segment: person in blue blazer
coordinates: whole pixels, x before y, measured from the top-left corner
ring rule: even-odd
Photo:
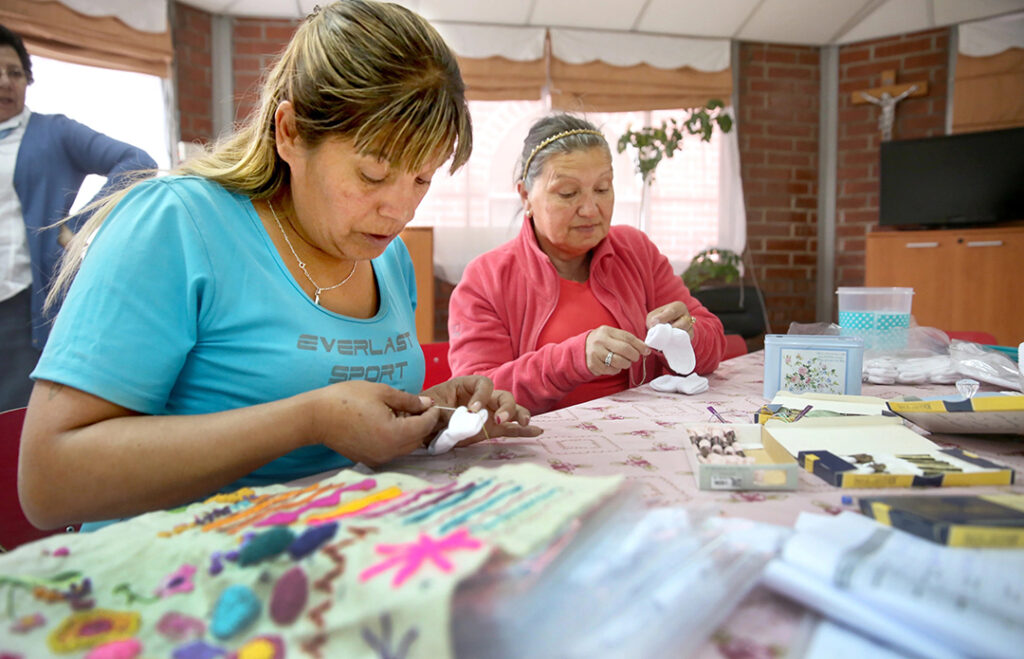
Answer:
[[[107,176],[107,183],[97,196],[101,199],[128,180],[130,172],[155,170],[157,164],[145,151],[95,131],[63,115],[34,113],[25,106],[26,87],[33,82],[31,61],[21,37],[0,24],[0,361],[5,365],[0,374],[0,411],[25,406],[34,383],[29,378],[47,338],[56,307],[43,311],[48,286],[59,267],[65,239],[83,223],[87,216],[76,217],[59,227],[54,225],[67,215],[86,176],[93,174]]]

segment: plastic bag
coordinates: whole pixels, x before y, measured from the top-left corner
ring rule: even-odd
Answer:
[[[963,341],[953,341],[949,349],[951,359],[955,362],[957,369],[962,375],[1002,387],[1024,392],[1024,377],[1020,368],[1012,359],[999,352],[984,349],[980,344]]]

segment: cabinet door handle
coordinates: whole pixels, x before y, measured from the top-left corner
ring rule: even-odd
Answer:
[[[939,246],[939,242],[911,242],[905,244],[906,248],[913,249],[930,248],[934,248]]]
[[[1003,241],[999,240],[991,240],[987,241],[968,241],[966,244],[967,247],[997,247],[1003,245]]]

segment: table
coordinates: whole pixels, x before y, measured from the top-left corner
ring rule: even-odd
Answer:
[[[801,512],[838,514],[843,508],[842,495],[867,496],[894,492],[890,490],[841,490],[802,470],[798,490],[790,492],[720,492],[699,490],[682,443],[684,424],[713,420],[707,408],[712,405],[728,422],[749,423],[762,404],[763,352],[759,351],[723,362],[709,378],[709,391],[695,396],[657,393],[648,385],[535,417],[533,422],[544,429],[544,434],[533,439],[499,438],[437,456],[409,456],[388,464],[387,468],[439,483],[449,480],[473,466],[498,466],[515,460],[536,463],[564,473],[591,476],[621,474],[641,487],[646,502],[652,506],[710,506],[721,516],[741,517],[791,527]],[[806,609],[759,587],[750,593],[727,623],[717,630],[698,657],[768,657],[784,655],[787,648],[799,646],[815,618]],[[930,438],[940,445],[964,448],[1024,473],[1024,438],[934,435]],[[953,385],[864,385],[862,394],[887,399],[908,395],[923,397],[954,394]],[[914,493],[943,494],[1024,493],[1024,484],[998,487],[922,488]],[[982,391],[997,389],[983,384]]]

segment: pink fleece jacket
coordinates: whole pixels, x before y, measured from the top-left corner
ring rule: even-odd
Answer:
[[[537,345],[538,337],[558,303],[559,284],[557,271],[538,245],[531,223],[525,219],[518,237],[470,262],[451,296],[449,310],[449,361],[454,375],[481,374],[491,377],[497,388],[511,391],[518,402],[535,414],[547,411],[579,384],[596,378],[585,361],[586,332],[556,344]],[[693,298],[666,258],[643,232],[629,226],[613,225],[607,237],[595,247],[590,266],[590,285],[596,299],[609,310],[619,326],[643,340],[647,333],[646,316],[649,311],[673,301],[683,301],[696,321],[693,345],[696,355],[696,373],[705,374],[715,370],[725,351],[725,338],[721,321]],[[631,381],[638,384],[671,371],[661,352],[655,351],[646,360],[646,376],[640,359],[631,368]]]

